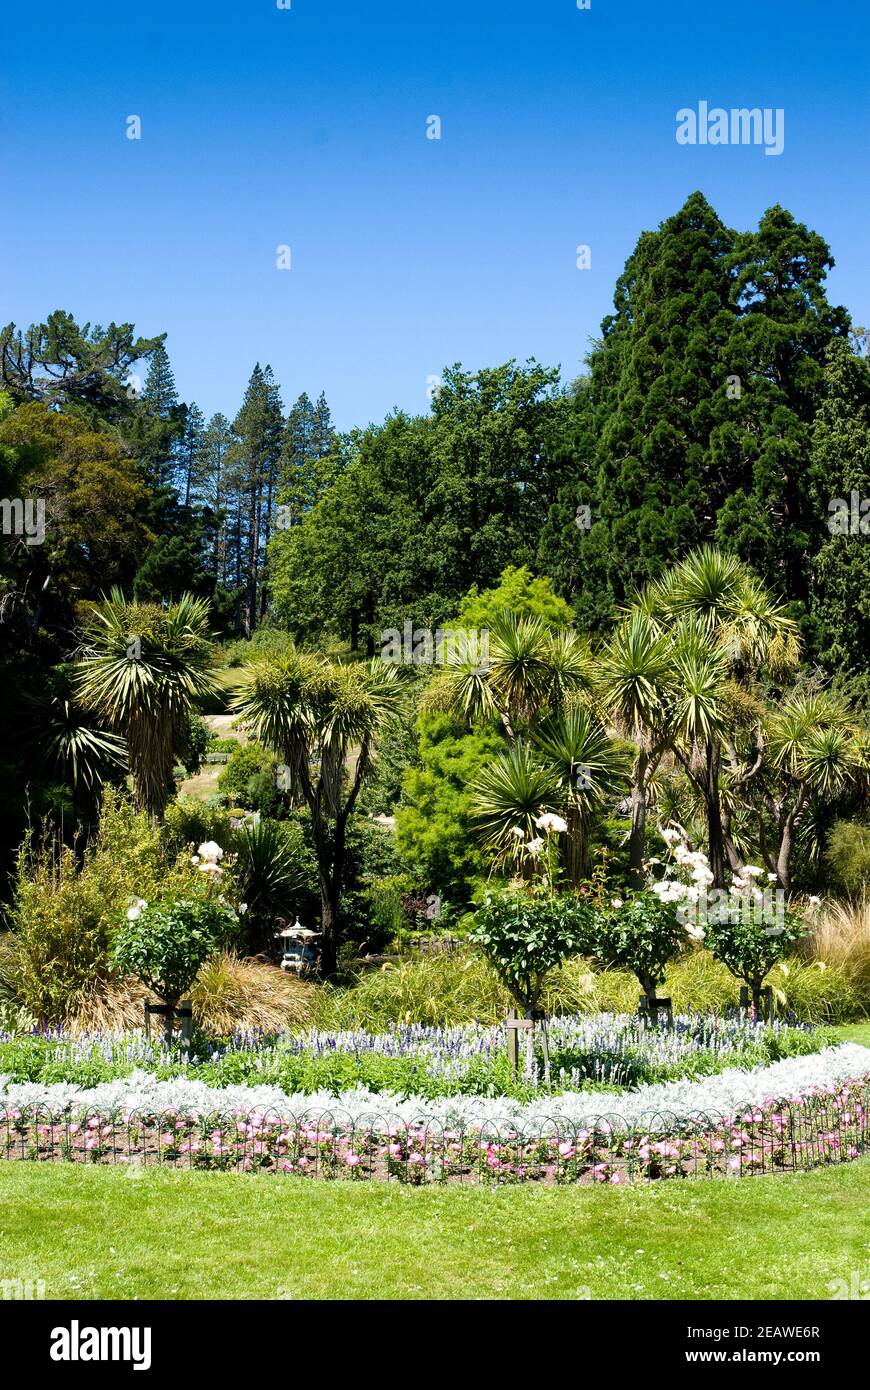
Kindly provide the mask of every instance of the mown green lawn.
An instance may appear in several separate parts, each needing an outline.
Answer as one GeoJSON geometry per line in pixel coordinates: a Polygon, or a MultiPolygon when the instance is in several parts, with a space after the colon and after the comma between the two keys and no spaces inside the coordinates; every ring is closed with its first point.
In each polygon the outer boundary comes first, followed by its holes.
{"type": "Polygon", "coordinates": [[[835,1030],[842,1041],[847,1041],[870,1047],[870,1021],[863,1022],[843,1025],[838,1026],[835,1030]]]}
{"type": "Polygon", "coordinates": [[[622,1191],[606,1188],[415,1189],[375,1182],[334,1184],[286,1178],[138,1170],[135,1180],[122,1169],[0,1162],[0,1278],[44,1279],[47,1298],[296,1299],[805,1299],[831,1298],[833,1282],[870,1278],[870,1157],[848,1165],[797,1176],[713,1181],[693,1180],[622,1191]]]}

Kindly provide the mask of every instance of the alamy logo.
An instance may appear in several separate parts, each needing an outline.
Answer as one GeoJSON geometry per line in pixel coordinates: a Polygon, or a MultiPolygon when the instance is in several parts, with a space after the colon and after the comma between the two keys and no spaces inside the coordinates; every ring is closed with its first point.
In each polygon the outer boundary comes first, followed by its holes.
{"type": "Polygon", "coordinates": [[[838,536],[851,535],[870,535],[870,498],[862,498],[857,490],[852,490],[848,501],[842,498],[832,499],[828,505],[828,528],[832,535],[838,536]]]}
{"type": "Polygon", "coordinates": [[[44,1279],[37,1279],[5,1278],[0,1280],[0,1297],[4,1301],[27,1301],[44,1300],[46,1296],[46,1284],[44,1279]]]}
{"type": "Polygon", "coordinates": [[[428,665],[469,664],[482,673],[489,669],[489,630],[465,629],[442,629],[414,628],[412,621],[407,619],[401,632],[396,628],[382,630],[380,636],[381,650],[380,657],[383,662],[396,665],[403,664],[428,665]]]}
{"type": "Polygon", "coordinates": [[[696,108],[683,108],[676,112],[676,142],[682,145],[765,145],[765,156],[780,155],[784,148],[784,108],[710,108],[708,102],[701,100],[696,108]]]}
{"type": "Polygon", "coordinates": [[[54,1361],[115,1361],[132,1362],[134,1370],[148,1370],[151,1365],[151,1328],[145,1328],[80,1326],[79,1321],[74,1319],[68,1327],[55,1327],[51,1333],[50,1357],[54,1361]]]}
{"type": "Polygon", "coordinates": [[[45,538],[45,499],[0,499],[0,530],[5,535],[26,536],[26,544],[31,545],[42,544],[45,538]]]}

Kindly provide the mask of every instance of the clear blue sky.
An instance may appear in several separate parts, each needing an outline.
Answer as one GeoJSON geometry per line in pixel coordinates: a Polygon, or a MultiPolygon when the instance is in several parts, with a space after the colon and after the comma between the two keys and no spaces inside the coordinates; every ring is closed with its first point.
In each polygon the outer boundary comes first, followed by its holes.
{"type": "Polygon", "coordinates": [[[533,355],[573,376],[610,303],[615,279],[642,228],[654,227],[700,187],[729,225],[748,227],[776,200],[827,237],[837,260],[829,291],[860,322],[868,322],[869,7],[865,0],[593,0],[588,12],[571,0],[294,0],[288,12],[269,0],[83,0],[78,5],[29,0],[4,14],[0,86],[2,319],[25,324],[60,306],[91,322],[132,320],[143,334],[165,331],[181,397],[233,416],[254,361],[271,362],[287,405],[302,391],[326,391],[339,429],[381,418],[394,406],[425,411],[427,377],[457,359],[472,368],[533,355]],[[713,105],[785,108],[785,151],[771,158],[758,147],[678,147],[675,111],[704,99],[713,105]],[[574,265],[578,242],[592,246],[592,271],[574,265]],[[278,244],[292,246],[293,270],[274,267],[278,244]],[[426,140],[426,116],[442,117],[442,141],[426,140]],[[142,140],[126,139],[126,117],[141,115],[142,140]]]}

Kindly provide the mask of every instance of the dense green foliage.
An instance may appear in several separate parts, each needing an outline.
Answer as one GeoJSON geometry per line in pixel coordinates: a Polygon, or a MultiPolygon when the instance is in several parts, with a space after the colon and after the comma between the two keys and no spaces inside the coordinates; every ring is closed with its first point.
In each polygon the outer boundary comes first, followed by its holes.
{"type": "MultiPolygon", "coordinates": [[[[0,890],[15,939],[0,943],[18,981],[11,994],[41,1019],[74,1015],[109,971],[110,918],[134,894],[162,902],[184,894],[180,864],[206,839],[225,849],[226,888],[248,895],[247,948],[272,950],[275,929],[298,912],[323,931],[323,964],[328,976],[415,930],[466,930],[488,879],[497,896],[547,882],[553,914],[568,887],[585,900],[632,896],[603,921],[594,954],[653,985],[678,945],[672,925],[644,895],[659,847],[656,831],[679,825],[692,846],[705,846],[713,886],[738,885],[747,862],[788,898],[833,889],[858,899],[868,887],[865,817],[870,757],[862,618],[867,606],[862,500],[870,488],[870,375],[866,337],[826,295],[832,253],[820,235],[774,205],[751,231],[728,228],[699,192],[632,250],[582,378],[562,389],[558,371],[531,360],[475,369],[448,366],[425,417],[402,414],[339,436],[325,398],[301,392],[287,414],[270,366],[254,365],[238,410],[205,419],[195,402],[180,399],[163,335],[142,339],[129,323],[94,329],[59,311],[32,328],[0,332],[0,482],[7,497],[45,502],[44,538],[6,525],[0,552],[0,710],[10,751],[0,772],[0,851],[10,865],[28,823],[45,820],[56,861],[0,890]],[[91,852],[104,790],[127,787],[152,819],[154,872],[102,901],[91,852]],[[380,661],[386,631],[455,629],[487,639],[485,659],[425,644],[380,661]],[[199,716],[236,713],[252,741],[227,742],[199,716]],[[257,832],[229,824],[238,808],[264,817],[257,832]],[[210,749],[231,754],[221,773],[201,762],[210,749]],[[193,779],[183,803],[174,797],[184,767],[193,779]]],[[[759,983],[760,945],[721,936],[711,943],[731,968],[759,983]]],[[[515,941],[538,939],[526,920],[515,941]]]]}
{"type": "Polygon", "coordinates": [[[525,1013],[537,1009],[547,974],[568,956],[588,951],[592,932],[593,910],[586,902],[569,895],[561,897],[487,893],[475,917],[470,939],[481,947],[502,982],[525,1013]]]}
{"type": "Polygon", "coordinates": [[[657,986],[664,980],[666,967],[679,953],[685,944],[686,934],[673,906],[662,902],[651,892],[634,895],[624,902],[618,901],[597,915],[593,940],[595,952],[605,964],[630,970],[636,975],[646,996],[653,997],[657,986]]]}
{"type": "Polygon", "coordinates": [[[165,1004],[175,1005],[190,988],[203,961],[212,953],[231,941],[237,927],[237,918],[232,910],[215,900],[176,899],[169,901],[146,903],[140,908],[132,908],[115,932],[112,951],[112,962],[120,972],[137,978],[165,1004]]]}

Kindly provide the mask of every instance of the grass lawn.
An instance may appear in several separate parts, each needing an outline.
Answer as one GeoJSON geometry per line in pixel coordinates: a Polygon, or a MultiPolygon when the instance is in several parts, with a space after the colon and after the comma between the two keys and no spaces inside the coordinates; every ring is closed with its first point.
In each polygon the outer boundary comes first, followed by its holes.
{"type": "Polygon", "coordinates": [[[850,1164],[798,1176],[665,1183],[642,1189],[411,1189],[383,1183],[336,1183],[237,1175],[137,1170],[135,1180],[122,1169],[0,1162],[0,1278],[44,1279],[48,1298],[423,1299],[477,1298],[488,1299],[830,1299],[829,1281],[870,1278],[870,1157],[850,1164]]]}
{"type": "Polygon", "coordinates": [[[835,1030],[842,1041],[856,1043],[870,1048],[870,1021],[862,1021],[864,1022],[842,1025],[838,1026],[835,1030]]]}

